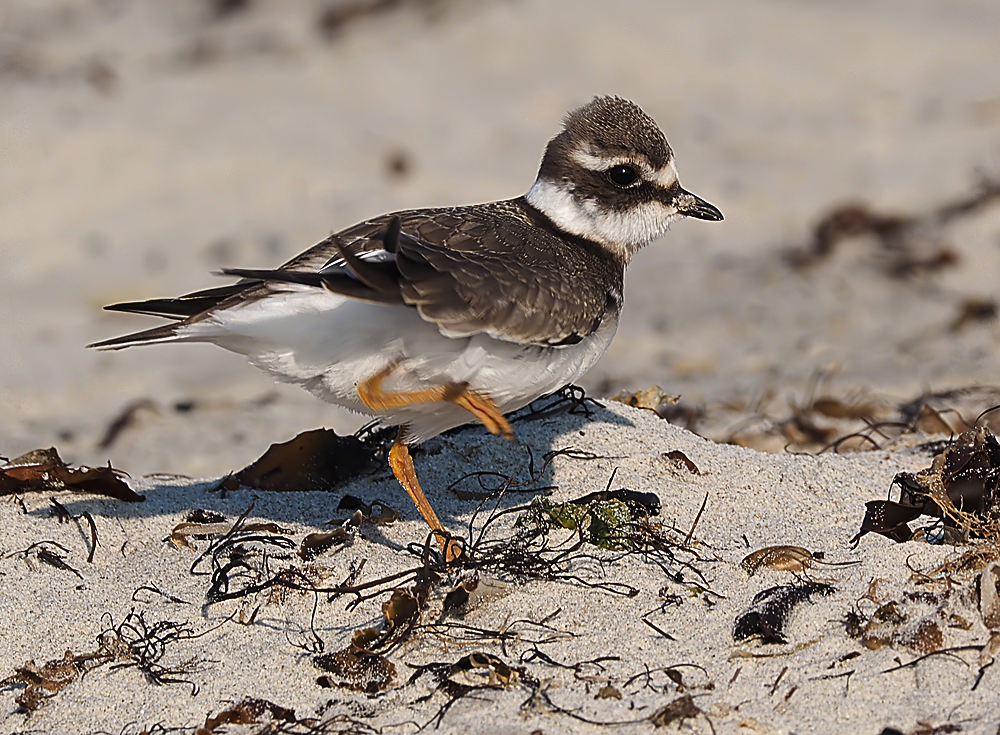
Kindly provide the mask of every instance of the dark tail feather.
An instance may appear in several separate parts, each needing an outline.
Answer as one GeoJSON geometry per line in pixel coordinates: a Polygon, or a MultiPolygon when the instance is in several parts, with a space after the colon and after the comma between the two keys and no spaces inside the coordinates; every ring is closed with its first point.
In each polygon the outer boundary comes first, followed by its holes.
{"type": "Polygon", "coordinates": [[[174,298],[153,299],[135,302],[127,302],[105,306],[104,310],[162,317],[181,320],[197,315],[217,305],[226,299],[246,289],[248,284],[244,282],[227,286],[204,290],[174,298]]]}
{"type": "Polygon", "coordinates": [[[258,281],[265,281],[291,283],[326,289],[330,292],[373,303],[394,304],[404,304],[399,288],[398,277],[394,265],[386,264],[382,267],[378,264],[364,262],[344,250],[340,252],[345,259],[346,271],[325,273],[288,270],[259,270],[228,268],[222,270],[222,274],[237,276],[258,281]]]}
{"type": "Polygon", "coordinates": [[[231,268],[225,268],[220,272],[224,275],[237,276],[254,281],[271,281],[292,283],[316,287],[323,287],[324,275],[317,272],[309,272],[289,270],[266,270],[231,268]]]}
{"type": "Polygon", "coordinates": [[[169,324],[88,345],[89,348],[105,350],[116,350],[132,346],[170,341],[175,341],[178,337],[178,331],[182,324],[169,324]]]}

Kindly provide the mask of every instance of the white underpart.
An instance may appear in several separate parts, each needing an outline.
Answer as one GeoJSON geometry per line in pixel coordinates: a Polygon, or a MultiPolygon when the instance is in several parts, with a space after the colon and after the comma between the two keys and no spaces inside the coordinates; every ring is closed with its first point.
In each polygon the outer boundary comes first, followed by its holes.
{"type": "Polygon", "coordinates": [[[642,203],[629,210],[618,212],[604,209],[596,199],[575,197],[573,186],[567,182],[557,183],[539,178],[533,185],[526,196],[528,202],[543,213],[561,229],[567,232],[602,244],[618,252],[627,260],[639,249],[662,235],[673,221],[681,216],[675,208],[656,201],[642,203]]]}
{"type": "Polygon", "coordinates": [[[409,424],[411,440],[419,441],[474,420],[470,413],[452,404],[439,402],[374,414],[358,397],[357,386],[391,365],[396,365],[382,387],[389,391],[409,391],[455,383],[467,383],[472,390],[488,394],[503,412],[509,412],[581,378],[607,349],[617,328],[617,317],[607,317],[596,332],[575,345],[556,348],[514,344],[482,334],[457,339],[443,336],[434,324],[424,321],[414,309],[404,306],[375,304],[355,300],[315,288],[291,285],[265,299],[217,312],[212,318],[181,329],[176,341],[208,341],[248,357],[251,363],[285,382],[300,385],[322,399],[366,415],[377,415],[387,424],[409,424]]]}

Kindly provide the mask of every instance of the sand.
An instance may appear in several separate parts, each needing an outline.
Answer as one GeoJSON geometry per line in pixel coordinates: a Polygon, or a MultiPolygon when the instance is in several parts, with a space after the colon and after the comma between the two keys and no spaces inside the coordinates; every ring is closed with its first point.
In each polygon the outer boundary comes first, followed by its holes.
{"type": "MultiPolygon", "coordinates": [[[[14,503],[3,503],[3,550],[22,549],[43,539],[63,544],[67,560],[83,577],[17,557],[4,560],[2,634],[10,663],[94,651],[96,635],[134,611],[151,624],[162,620],[188,624],[198,638],[167,645],[161,664],[175,666],[196,657],[197,669],[180,677],[195,683],[154,686],[134,668],[113,671],[109,664],[89,672],[28,716],[16,713],[11,689],[2,699],[3,722],[12,731],[132,731],[158,724],[193,728],[226,703],[256,696],[294,710],[299,718],[350,714],[385,731],[410,731],[430,722],[449,697],[439,690],[428,702],[417,701],[434,690],[430,676],[402,686],[417,665],[456,661],[472,652],[492,653],[538,680],[458,701],[441,719],[441,731],[468,732],[596,731],[602,729],[554,711],[541,696],[589,721],[608,723],[648,719],[620,728],[631,733],[652,729],[648,718],[663,706],[690,692],[717,732],[879,732],[889,725],[910,733],[921,721],[936,726],[953,722],[974,733],[996,726],[995,673],[988,669],[982,684],[971,692],[978,670],[978,652],[932,657],[915,667],[886,673],[920,655],[902,644],[869,651],[845,632],[848,612],[859,609],[869,616],[880,604],[895,600],[917,619],[921,614],[939,621],[944,646],[982,645],[987,635],[971,592],[913,583],[911,569],[926,571],[959,553],[949,546],[897,544],[875,534],[849,545],[863,518],[865,501],[884,496],[896,471],[914,470],[929,463],[925,452],[865,452],[843,456],[785,457],[717,445],[660,420],[653,414],[612,403],[588,421],[572,416],[520,424],[518,443],[509,444],[470,429],[436,442],[417,462],[425,486],[440,488],[483,466],[527,480],[527,452],[573,449],[595,458],[556,457],[535,486],[554,486],[553,501],[570,499],[611,486],[658,494],[664,505],[657,520],[683,531],[689,530],[706,496],[693,553],[676,549],[676,562],[665,569],[637,555],[590,549],[593,560],[569,563],[579,582],[509,579],[509,575],[484,575],[499,590],[466,613],[443,621],[512,633],[502,644],[488,636],[469,642],[449,640],[443,629],[416,635],[388,656],[398,671],[397,685],[373,697],[315,685],[320,672],[306,651],[315,596],[290,591],[282,601],[267,595],[205,605],[208,577],[190,575],[189,567],[208,542],[196,540],[199,549],[174,549],[165,540],[192,507],[225,513],[230,522],[254,503],[248,520],[278,523],[297,544],[307,533],[324,530],[343,494],[379,499],[402,511],[403,521],[365,528],[349,545],[315,560],[330,585],[348,577],[352,564],[367,560],[359,582],[404,570],[420,562],[401,550],[424,537],[423,524],[386,470],[332,492],[270,493],[245,489],[223,494],[204,482],[142,480],[133,483],[147,501],[135,504],[68,493],[53,495],[72,512],[94,515],[101,540],[92,564],[85,563],[88,543],[74,524],[60,524],[49,513],[49,493],[25,496],[27,515],[14,503]],[[834,586],[832,593],[800,604],[788,616],[787,644],[733,641],[736,616],[749,608],[756,592],[806,579],[834,586]],[[852,567],[814,566],[805,574],[760,570],[753,577],[740,566],[749,550],[783,543],[825,553],[825,562],[854,562],[852,567]],[[616,657],[574,672],[534,657],[533,650],[567,666],[601,657],[616,657]],[[631,585],[634,598],[591,588],[597,582],[631,585]],[[698,467],[697,475],[664,457],[679,450],[698,467]],[[260,606],[253,624],[221,623],[260,606]],[[908,592],[941,600],[914,611],[908,592]],[[185,603],[134,590],[149,584],[185,603]],[[681,686],[668,680],[661,667],[679,667],[681,686]],[[610,683],[622,698],[594,699],[610,683]],[[969,630],[962,630],[947,616],[961,615],[969,630]],[[645,616],[671,639],[642,623],[645,616]]],[[[346,598],[329,603],[320,595],[312,628],[326,652],[344,649],[354,630],[377,622],[388,592],[345,611],[346,598]]],[[[457,531],[467,525],[477,504],[438,490],[431,495],[446,524],[457,531]]],[[[274,569],[305,565],[275,548],[274,569]]],[[[490,528],[500,539],[513,532],[511,515],[490,528]]],[[[500,505],[508,508],[526,497],[507,496],[500,505]]],[[[706,731],[704,716],[687,724],[706,731]]],[[[423,623],[438,621],[432,604],[423,623]]]]}
{"type": "MultiPolygon", "coordinates": [[[[721,732],[872,732],[956,723],[969,732],[995,732],[997,702],[990,669],[974,692],[978,652],[935,658],[890,674],[883,671],[920,655],[902,645],[870,651],[846,634],[843,618],[870,589],[882,604],[915,590],[907,565],[924,571],[962,550],[867,536],[851,550],[867,501],[885,496],[894,473],[928,466],[930,455],[905,448],[929,437],[878,440],[881,450],[815,457],[780,451],[794,439],[796,410],[827,394],[883,420],[911,419],[901,407],[923,394],[996,383],[995,275],[1000,265],[1000,209],[994,202],[942,222],[941,207],[976,194],[981,176],[996,180],[1000,161],[999,10],[991,0],[851,3],[766,2],[632,3],[509,2],[411,4],[349,22],[325,36],[313,3],[254,2],[221,18],[219,2],[7,2],[0,14],[0,455],[55,445],[69,463],[119,466],[148,500],[138,506],[91,496],[55,495],[75,513],[92,513],[102,541],[90,565],[86,533],[49,516],[49,493],[0,504],[1,678],[21,664],[95,650],[95,636],[135,608],[149,621],[187,622],[199,633],[229,617],[238,603],[205,606],[206,579],[187,574],[196,552],[167,546],[163,538],[194,507],[218,508],[232,521],[254,501],[253,519],[279,523],[296,542],[334,517],[342,493],[385,500],[404,515],[397,525],[364,528],[352,545],[321,560],[342,577],[363,557],[367,579],[415,564],[400,549],[423,538],[415,512],[386,471],[328,494],[208,490],[276,443],[319,425],[352,431],[360,422],[260,373],[237,357],[206,345],[93,354],[82,345],[152,323],[99,310],[110,301],[180,293],[221,283],[211,272],[223,266],[271,267],[342,226],[389,209],[499,199],[524,192],[563,113],[601,92],[633,98],[662,124],[676,152],[683,183],[726,213],[724,223],[682,222],[638,256],[627,278],[626,312],[615,343],[584,383],[594,397],[659,384],[693,412],[674,421],[715,440],[739,439],[776,455],[710,442],[646,413],[611,404],[588,423],[568,418],[519,426],[518,444],[506,445],[473,428],[430,445],[417,468],[450,529],[462,529],[476,505],[445,490],[466,473],[490,468],[525,480],[528,454],[570,446],[617,459],[556,459],[537,486],[555,484],[560,500],[603,489],[615,467],[614,486],[658,493],[666,521],[688,529],[708,493],[696,534],[710,595],[693,593],[657,567],[631,557],[584,570],[589,581],[608,575],[640,590],[632,599],[552,580],[516,583],[462,621],[487,627],[559,613],[549,624],[566,634],[538,648],[563,664],[614,654],[622,659],[574,673],[534,659],[523,664],[557,705],[597,721],[644,719],[687,692],[721,732]],[[778,543],[799,545],[860,566],[810,570],[837,590],[796,607],[785,647],[733,642],[733,623],[758,590],[795,580],[789,571],[747,576],[738,563],[751,549],[778,543]],[[804,268],[788,255],[812,247],[817,222],[848,202],[913,220],[896,241],[862,233],[804,268]],[[45,538],[64,545],[66,561],[84,577],[11,554],[45,538]],[[624,684],[645,668],[683,663],[684,691],[666,677],[624,684]],[[665,588],[683,601],[649,617],[676,642],[640,622],[665,588]],[[671,449],[685,452],[705,474],[680,474],[660,458],[671,449]],[[132,422],[107,444],[108,426],[138,400],[132,422]],[[190,604],[131,593],[149,581],[190,604]],[[593,699],[609,681],[623,699],[593,699]]],[[[300,649],[314,598],[294,595],[263,605],[253,626],[230,624],[167,649],[165,660],[201,659],[196,697],[184,684],[153,686],[136,670],[101,666],[28,716],[15,712],[16,687],[0,691],[0,730],[137,732],[153,723],[191,728],[232,700],[262,696],[307,718],[341,711],[402,733],[428,722],[447,697],[414,703],[433,689],[428,674],[407,687],[408,664],[456,660],[473,649],[423,636],[391,654],[401,685],[377,697],[317,687],[311,656],[300,649]]],[[[539,701],[522,711],[531,686],[457,702],[441,721],[441,730],[555,732],[592,727],[539,701]]],[[[318,604],[316,628],[328,652],[344,647],[354,629],[379,621],[382,596],[347,612],[344,600],[318,604]]],[[[945,645],[980,645],[986,634],[973,604],[956,598],[950,611],[971,623],[969,630],[944,625],[945,645]]],[[[963,394],[962,417],[926,429],[959,430],[996,401],[995,389],[963,394]]],[[[476,645],[514,665],[531,649],[529,625],[505,652],[493,642],[476,645]]],[[[855,419],[791,448],[813,450],[864,425],[855,419]]],[[[953,408],[959,396],[948,393],[934,405],[953,408]]],[[[708,731],[701,715],[683,728],[708,731]]]]}

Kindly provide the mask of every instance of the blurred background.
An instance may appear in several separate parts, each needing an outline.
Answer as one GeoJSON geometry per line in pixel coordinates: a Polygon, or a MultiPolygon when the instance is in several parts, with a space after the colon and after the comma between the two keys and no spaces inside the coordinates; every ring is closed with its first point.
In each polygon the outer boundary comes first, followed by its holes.
{"type": "Polygon", "coordinates": [[[270,267],[361,218],[396,209],[517,197],[531,185],[545,144],[567,111],[602,93],[632,98],[662,125],[675,151],[683,184],[724,211],[724,223],[685,221],[636,257],[626,281],[626,312],[615,344],[583,383],[594,396],[657,385],[682,399],[660,412],[712,438],[778,450],[792,443],[823,445],[822,420],[908,418],[925,395],[969,396],[986,409],[998,374],[996,304],[1000,257],[1000,5],[993,0],[736,0],[599,2],[526,0],[286,0],[1,0],[0,10],[0,453],[9,456],[55,444],[69,461],[121,466],[135,473],[219,474],[244,466],[272,443],[323,424],[349,430],[359,423],[295,388],[279,386],[236,356],[206,345],[163,346],[100,354],[83,349],[92,341],[151,326],[156,320],[101,312],[104,303],[181,293],[224,283],[210,273],[223,266],[270,267]],[[805,406],[818,434],[800,421],[805,406]]]}

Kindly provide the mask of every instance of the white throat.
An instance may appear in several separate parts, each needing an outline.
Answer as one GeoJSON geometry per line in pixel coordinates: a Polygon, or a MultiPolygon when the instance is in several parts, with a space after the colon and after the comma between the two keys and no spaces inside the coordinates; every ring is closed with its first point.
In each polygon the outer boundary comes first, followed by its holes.
{"type": "Polygon", "coordinates": [[[646,202],[624,212],[603,210],[596,200],[574,197],[572,185],[567,183],[559,184],[539,177],[527,193],[525,199],[565,232],[597,242],[618,253],[627,261],[638,250],[663,234],[671,222],[679,217],[677,211],[659,202],[646,202]]]}

